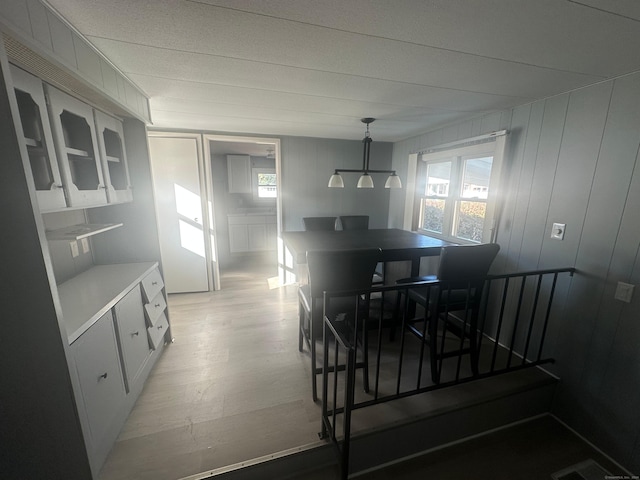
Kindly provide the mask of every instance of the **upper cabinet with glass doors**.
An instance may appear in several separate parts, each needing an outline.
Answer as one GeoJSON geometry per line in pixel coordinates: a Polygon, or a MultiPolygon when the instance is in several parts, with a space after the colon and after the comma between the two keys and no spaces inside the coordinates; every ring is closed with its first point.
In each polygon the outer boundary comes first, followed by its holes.
{"type": "Polygon", "coordinates": [[[65,208],[66,204],[62,181],[56,156],[53,139],[48,117],[43,85],[40,79],[12,65],[11,72],[26,145],[39,208],[43,212],[65,208]]]}
{"type": "Polygon", "coordinates": [[[107,196],[109,203],[118,203],[127,202],[132,200],[132,192],[125,149],[123,142],[123,130],[122,123],[115,118],[96,110],[95,113],[95,119],[98,143],[102,160],[103,172],[106,188],[107,196]]]}
{"type": "Polygon", "coordinates": [[[60,166],[64,186],[67,192],[67,201],[70,207],[87,207],[107,204],[106,186],[101,165],[95,129],[93,108],[84,103],[46,84],[46,90],[49,102],[49,115],[57,153],[60,160],[60,166]]]}

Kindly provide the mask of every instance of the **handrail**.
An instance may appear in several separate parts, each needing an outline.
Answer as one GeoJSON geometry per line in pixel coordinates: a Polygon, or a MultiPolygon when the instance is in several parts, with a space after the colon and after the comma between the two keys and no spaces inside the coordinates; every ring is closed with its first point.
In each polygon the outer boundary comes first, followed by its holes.
{"type": "Polygon", "coordinates": [[[325,309],[333,297],[343,296],[357,298],[366,304],[374,297],[380,298],[379,306],[369,309],[369,314],[362,319],[358,308],[351,322],[323,318],[322,429],[319,435],[332,441],[340,453],[342,478],[346,479],[348,474],[351,436],[351,411],[415,395],[553,362],[553,358],[542,358],[545,339],[552,316],[559,278],[563,273],[573,278],[576,268],[567,267],[555,269],[543,269],[486,276],[480,304],[470,305],[471,287],[466,290],[466,301],[453,306],[436,307],[440,290],[447,292],[448,287],[435,279],[391,285],[376,285],[364,290],[324,291],[325,309]],[[386,320],[395,328],[400,328],[400,344],[383,341],[382,329],[386,320]],[[356,366],[365,366],[363,381],[367,397],[356,400],[356,366]],[[381,367],[381,355],[386,354],[388,364],[390,352],[398,351],[394,376],[389,378],[389,364],[383,373],[381,367]],[[408,292],[417,289],[425,293],[428,309],[417,309],[408,292]],[[371,324],[378,329],[377,342],[369,346],[366,332],[371,324]],[[372,392],[368,391],[370,368],[375,376],[372,392]],[[385,309],[385,301],[395,296],[391,312],[385,309]],[[433,374],[431,384],[423,379],[425,372],[433,374]],[[339,376],[344,376],[344,392],[339,387],[339,376]],[[376,352],[375,359],[369,361],[369,350],[376,352]],[[342,417],[342,435],[337,434],[342,417]],[[411,342],[412,337],[417,337],[419,342],[411,342]],[[390,384],[395,384],[394,390],[389,390],[390,384]],[[459,338],[453,338],[453,333],[459,334],[459,338]]]}

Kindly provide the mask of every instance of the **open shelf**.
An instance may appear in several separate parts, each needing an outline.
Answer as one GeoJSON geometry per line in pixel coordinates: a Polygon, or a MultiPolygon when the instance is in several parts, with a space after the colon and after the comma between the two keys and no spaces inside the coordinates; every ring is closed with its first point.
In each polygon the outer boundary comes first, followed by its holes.
{"type": "Polygon", "coordinates": [[[123,226],[123,223],[117,223],[115,224],[82,224],[74,225],[54,230],[50,230],[45,233],[48,240],[78,240],[109,231],[110,230],[123,226]]]}
{"type": "Polygon", "coordinates": [[[73,148],[69,147],[66,147],[66,150],[67,154],[79,157],[94,158],[87,151],[73,148]]]}

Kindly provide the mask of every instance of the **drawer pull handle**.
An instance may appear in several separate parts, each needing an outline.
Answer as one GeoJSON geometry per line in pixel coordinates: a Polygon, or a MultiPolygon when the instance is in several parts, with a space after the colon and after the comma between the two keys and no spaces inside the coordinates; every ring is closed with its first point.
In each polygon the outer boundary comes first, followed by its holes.
{"type": "Polygon", "coordinates": [[[137,332],[134,332],[130,335],[133,336],[137,336],[139,335],[139,331],[135,331],[137,332]]]}
{"type": "Polygon", "coordinates": [[[163,328],[163,325],[159,325],[158,328],[159,329],[163,328]]]}
{"type": "Polygon", "coordinates": [[[159,283],[157,281],[153,281],[152,284],[152,285],[156,285],[159,283]]]}
{"type": "Polygon", "coordinates": [[[161,304],[157,303],[155,304],[155,308],[157,308],[161,306],[159,305],[161,304]]]}
{"type": "Polygon", "coordinates": [[[106,371],[104,374],[100,375],[98,381],[100,381],[100,379],[106,379],[108,375],[108,374],[106,371]]]}

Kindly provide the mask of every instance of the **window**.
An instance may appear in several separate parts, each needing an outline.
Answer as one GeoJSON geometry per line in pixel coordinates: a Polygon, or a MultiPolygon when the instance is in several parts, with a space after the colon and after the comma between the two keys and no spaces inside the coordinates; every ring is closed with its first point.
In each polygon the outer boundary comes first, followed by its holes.
{"type": "Polygon", "coordinates": [[[252,178],[254,198],[262,200],[274,199],[277,198],[277,178],[275,169],[271,168],[254,168],[252,171],[252,178]]]}
{"type": "Polygon", "coordinates": [[[429,235],[462,243],[476,243],[489,242],[491,238],[495,197],[494,192],[497,188],[497,179],[499,172],[496,150],[496,141],[434,153],[423,154],[418,166],[416,197],[419,215],[417,221],[418,230],[429,235]]]}

